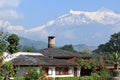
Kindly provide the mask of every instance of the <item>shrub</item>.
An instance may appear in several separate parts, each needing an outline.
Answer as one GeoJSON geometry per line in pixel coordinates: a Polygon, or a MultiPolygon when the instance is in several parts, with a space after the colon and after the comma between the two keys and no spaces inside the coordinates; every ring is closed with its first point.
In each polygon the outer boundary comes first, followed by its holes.
{"type": "Polygon", "coordinates": [[[5,62],[2,67],[2,74],[4,75],[8,74],[10,77],[14,77],[15,75],[14,68],[11,62],[5,62]]]}
{"type": "Polygon", "coordinates": [[[23,77],[14,77],[14,80],[25,80],[25,78],[23,77]]]}
{"type": "Polygon", "coordinates": [[[99,75],[96,73],[92,73],[91,76],[94,80],[99,80],[100,79],[100,75],[99,75]]]}
{"type": "Polygon", "coordinates": [[[46,80],[43,69],[41,68],[43,67],[40,67],[39,74],[38,74],[40,79],[42,80],[46,80]]]}
{"type": "Polygon", "coordinates": [[[93,80],[95,79],[91,76],[82,76],[84,77],[80,77],[79,80],[93,80]]]}
{"type": "Polygon", "coordinates": [[[111,75],[110,76],[110,71],[104,68],[105,69],[101,69],[98,73],[100,75],[100,79],[97,80],[107,80],[111,75]]]}
{"type": "Polygon", "coordinates": [[[44,79],[46,80],[54,80],[54,78],[50,77],[48,78],[44,79]]]}
{"type": "Polygon", "coordinates": [[[37,70],[35,68],[31,68],[27,75],[25,76],[25,80],[37,80],[38,76],[37,70]]]}
{"type": "Polygon", "coordinates": [[[77,77],[59,77],[55,78],[55,80],[79,80],[79,78],[77,77]]]}

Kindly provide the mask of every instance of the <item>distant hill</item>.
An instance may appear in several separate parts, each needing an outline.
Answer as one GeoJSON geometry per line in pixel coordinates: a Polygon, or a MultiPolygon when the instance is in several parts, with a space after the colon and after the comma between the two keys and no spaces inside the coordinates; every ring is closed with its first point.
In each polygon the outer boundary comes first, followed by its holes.
{"type": "Polygon", "coordinates": [[[77,51],[82,52],[86,49],[90,52],[91,52],[99,47],[95,46],[89,46],[85,44],[79,44],[77,45],[73,45],[74,49],[77,51]]]}
{"type": "Polygon", "coordinates": [[[22,37],[20,37],[20,39],[19,43],[20,47],[24,48],[25,47],[29,47],[33,48],[37,50],[47,48],[47,43],[46,43],[42,41],[37,41],[29,39],[22,37]]]}
{"type": "MultiPolygon", "coordinates": [[[[37,41],[29,39],[22,37],[20,37],[20,42],[19,40],[20,48],[22,48],[23,49],[27,47],[34,48],[36,50],[47,48],[47,43],[46,43],[42,41],[37,41]]],[[[79,52],[84,52],[82,51],[86,49],[90,52],[91,52],[99,47],[95,46],[89,46],[85,44],[79,44],[77,45],[73,45],[74,50],[78,51],[79,52]]]]}

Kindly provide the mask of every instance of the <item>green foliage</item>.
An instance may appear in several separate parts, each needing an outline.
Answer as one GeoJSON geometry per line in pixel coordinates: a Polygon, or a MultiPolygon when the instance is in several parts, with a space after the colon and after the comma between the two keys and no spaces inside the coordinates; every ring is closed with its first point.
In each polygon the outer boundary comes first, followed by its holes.
{"type": "Polygon", "coordinates": [[[6,52],[6,49],[8,45],[7,39],[8,35],[8,32],[4,32],[4,31],[0,29],[0,56],[5,50],[6,52]]]}
{"type": "Polygon", "coordinates": [[[93,80],[99,80],[100,79],[100,75],[97,73],[91,73],[91,78],[92,76],[93,80]]]}
{"type": "Polygon", "coordinates": [[[29,48],[26,48],[25,52],[33,52],[32,48],[28,47],[29,48]]]}
{"type": "Polygon", "coordinates": [[[59,48],[67,51],[76,52],[71,44],[69,45],[64,45],[63,47],[59,48]]]}
{"type": "Polygon", "coordinates": [[[40,67],[39,74],[38,74],[40,79],[45,80],[44,72],[42,68],[43,67],[40,67]]]}
{"type": "Polygon", "coordinates": [[[120,62],[120,54],[117,52],[112,53],[110,56],[109,55],[111,62],[112,62],[116,64],[119,64],[120,62]]]}
{"type": "Polygon", "coordinates": [[[95,79],[91,76],[82,76],[84,77],[80,77],[79,80],[93,80],[95,79]]]}
{"type": "Polygon", "coordinates": [[[99,67],[101,69],[105,67],[105,61],[101,55],[93,55],[92,58],[92,63],[93,61],[96,65],[96,67],[99,67]]]}
{"type": "Polygon", "coordinates": [[[2,74],[5,75],[7,74],[11,77],[15,76],[14,68],[11,62],[5,62],[2,67],[2,74]]]}
{"type": "Polygon", "coordinates": [[[35,68],[31,68],[28,73],[25,77],[25,80],[37,80],[38,76],[39,76],[36,69],[35,68]]]}
{"type": "Polygon", "coordinates": [[[102,69],[96,73],[100,74],[98,75],[101,77],[97,80],[109,80],[107,79],[111,76],[110,71],[104,68],[102,69]]]}
{"type": "Polygon", "coordinates": [[[94,51],[95,53],[98,52],[96,53],[105,52],[111,53],[116,52],[120,52],[120,32],[116,33],[112,35],[111,36],[110,40],[105,44],[103,44],[99,45],[98,49],[94,51]]]}
{"type": "Polygon", "coordinates": [[[114,68],[117,69],[119,69],[120,59],[120,54],[117,52],[113,52],[115,53],[109,54],[109,59],[108,57],[109,61],[110,62],[114,64],[114,68]]]}
{"type": "Polygon", "coordinates": [[[25,80],[25,78],[20,76],[21,77],[14,77],[14,80],[25,80]]]}
{"type": "Polygon", "coordinates": [[[56,80],[79,80],[79,77],[58,77],[56,78],[54,79],[56,80]]]}
{"type": "Polygon", "coordinates": [[[19,51],[18,47],[19,41],[19,37],[15,34],[11,34],[8,38],[7,40],[10,44],[7,49],[8,49],[8,50],[11,54],[15,53],[19,51]]]}
{"type": "Polygon", "coordinates": [[[96,67],[96,63],[91,59],[88,60],[90,61],[87,61],[81,58],[77,58],[72,61],[73,63],[78,65],[84,68],[91,69],[95,68],[96,67]]]}
{"type": "Polygon", "coordinates": [[[0,80],[3,80],[3,77],[0,77],[0,80]]]}
{"type": "Polygon", "coordinates": [[[91,73],[91,76],[84,76],[80,77],[80,79],[78,80],[108,80],[108,79],[110,76],[110,72],[106,69],[100,69],[102,70],[91,73]]]}
{"type": "Polygon", "coordinates": [[[89,53],[88,49],[84,49],[82,53],[85,55],[88,55],[89,53]]]}
{"type": "Polygon", "coordinates": [[[0,44],[0,55],[5,51],[5,47],[6,45],[5,41],[1,41],[0,44]]]}
{"type": "Polygon", "coordinates": [[[7,39],[10,44],[14,44],[18,45],[19,39],[19,38],[16,34],[12,34],[7,38],[9,39],[7,39]]]}

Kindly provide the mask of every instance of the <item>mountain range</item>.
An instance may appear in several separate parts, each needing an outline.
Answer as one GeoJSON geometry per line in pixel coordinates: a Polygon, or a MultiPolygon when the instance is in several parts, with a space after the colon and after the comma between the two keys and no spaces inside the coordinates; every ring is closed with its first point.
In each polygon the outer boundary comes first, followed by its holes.
{"type": "Polygon", "coordinates": [[[91,53],[91,52],[99,47],[95,46],[89,46],[85,44],[79,44],[77,45],[73,45],[74,50],[78,51],[79,52],[84,52],[82,51],[86,50],[91,53]]]}
{"type": "Polygon", "coordinates": [[[24,47],[33,48],[36,50],[47,48],[47,43],[46,43],[42,41],[37,41],[26,38],[22,37],[20,37],[20,39],[19,44],[21,48],[26,48],[24,47]]]}
{"type": "MultiPolygon", "coordinates": [[[[19,43],[22,48],[28,47],[33,48],[36,50],[47,48],[47,43],[42,41],[37,41],[29,39],[22,37],[20,37],[20,39],[19,43]]],[[[89,46],[85,44],[80,44],[76,45],[73,45],[74,50],[78,51],[79,52],[83,52],[84,50],[88,50],[90,52],[98,48],[96,47],[98,46],[89,46]]]]}

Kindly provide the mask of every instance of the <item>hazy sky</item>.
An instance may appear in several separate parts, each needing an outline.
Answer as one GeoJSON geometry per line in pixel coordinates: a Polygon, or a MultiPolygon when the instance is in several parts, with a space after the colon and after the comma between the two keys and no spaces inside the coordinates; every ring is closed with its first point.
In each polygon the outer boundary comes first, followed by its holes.
{"type": "Polygon", "coordinates": [[[98,45],[104,43],[105,43],[110,39],[110,35],[116,32],[120,32],[120,4],[119,6],[120,0],[0,0],[0,27],[3,28],[9,32],[18,34],[20,36],[26,37],[35,40],[40,40],[46,42],[47,42],[47,37],[50,35],[56,36],[56,44],[59,46],[67,44],[81,44],[94,45],[98,45]]]}

